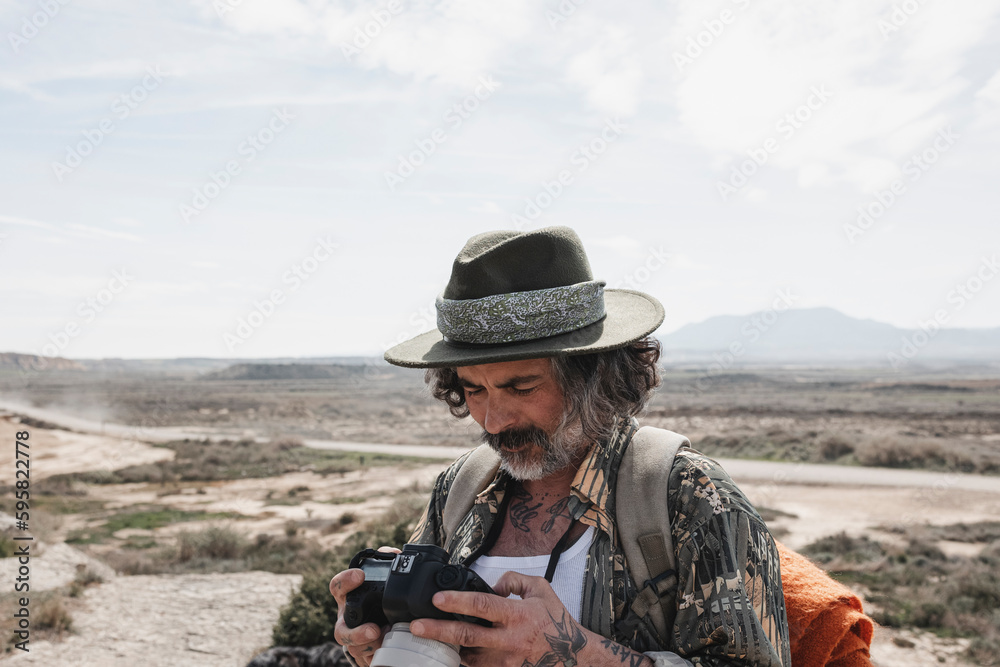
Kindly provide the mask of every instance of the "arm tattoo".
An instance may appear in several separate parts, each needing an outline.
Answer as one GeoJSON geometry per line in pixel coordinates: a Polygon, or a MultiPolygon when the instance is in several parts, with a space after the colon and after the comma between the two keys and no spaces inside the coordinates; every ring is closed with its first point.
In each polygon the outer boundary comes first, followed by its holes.
{"type": "Polygon", "coordinates": [[[549,613],[556,630],[555,636],[545,633],[545,637],[552,651],[543,655],[537,662],[533,664],[525,660],[521,667],[556,667],[561,664],[565,667],[577,667],[577,656],[587,642],[586,637],[580,628],[564,609],[562,615],[562,622],[558,621],[549,613]]]}
{"type": "Polygon", "coordinates": [[[550,518],[542,525],[541,529],[543,533],[548,533],[553,529],[556,522],[560,517],[565,517],[571,521],[574,519],[567,508],[569,503],[570,497],[568,496],[561,499],[547,509],[550,518]]]}
{"type": "Polygon", "coordinates": [[[508,514],[510,518],[511,525],[515,528],[523,532],[530,532],[529,522],[538,516],[538,509],[542,506],[541,502],[534,505],[529,504],[534,500],[533,496],[520,487],[513,497],[508,510],[508,514]]]}
{"type": "Polygon", "coordinates": [[[614,656],[619,657],[621,664],[628,664],[628,667],[640,667],[646,656],[642,654],[633,651],[627,647],[607,639],[603,639],[600,644],[614,656]]]}

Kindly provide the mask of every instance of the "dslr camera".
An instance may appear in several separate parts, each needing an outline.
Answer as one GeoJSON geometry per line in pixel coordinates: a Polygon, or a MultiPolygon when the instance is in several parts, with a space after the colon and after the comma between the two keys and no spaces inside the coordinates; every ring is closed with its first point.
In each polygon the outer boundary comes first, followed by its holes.
{"type": "Polygon", "coordinates": [[[431,603],[433,595],[440,590],[470,591],[495,594],[491,587],[473,571],[462,565],[449,564],[449,552],[435,545],[421,544],[406,544],[400,554],[379,552],[373,549],[366,549],[353,556],[349,568],[361,568],[365,574],[365,580],[359,587],[347,594],[344,615],[346,625],[352,629],[370,621],[380,626],[391,625],[391,629],[385,636],[381,647],[374,656],[370,667],[460,667],[459,647],[441,642],[413,636],[409,631],[410,622],[420,618],[464,621],[490,627],[491,623],[480,618],[441,611],[431,603]]]}

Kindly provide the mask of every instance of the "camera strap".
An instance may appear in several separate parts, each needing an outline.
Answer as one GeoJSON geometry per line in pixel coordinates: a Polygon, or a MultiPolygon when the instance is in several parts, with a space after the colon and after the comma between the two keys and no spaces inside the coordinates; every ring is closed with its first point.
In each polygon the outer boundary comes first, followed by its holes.
{"type": "Polygon", "coordinates": [[[555,546],[550,556],[544,577],[551,585],[553,579],[556,567],[562,554],[566,549],[568,545],[570,535],[577,523],[577,519],[573,519],[565,532],[555,546]]]}
{"type": "MultiPolygon", "coordinates": [[[[490,550],[497,540],[502,529],[503,519],[506,515],[507,508],[512,494],[506,492],[497,513],[498,519],[494,521],[483,542],[477,549],[466,558],[461,561],[465,566],[490,550]]],[[[572,519],[569,526],[551,552],[544,577],[548,582],[552,582],[555,570],[561,556],[568,546],[570,535],[578,520],[572,519]]]]}

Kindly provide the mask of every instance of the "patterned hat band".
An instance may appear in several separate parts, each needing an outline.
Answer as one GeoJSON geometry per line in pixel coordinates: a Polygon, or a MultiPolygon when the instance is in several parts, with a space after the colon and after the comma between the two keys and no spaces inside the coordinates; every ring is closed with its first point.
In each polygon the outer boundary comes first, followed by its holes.
{"type": "Polygon", "coordinates": [[[589,281],[566,286],[530,291],[493,295],[477,299],[451,300],[438,297],[436,301],[438,329],[447,340],[460,343],[477,344],[499,344],[533,340],[575,331],[605,318],[604,281],[589,281]]]}

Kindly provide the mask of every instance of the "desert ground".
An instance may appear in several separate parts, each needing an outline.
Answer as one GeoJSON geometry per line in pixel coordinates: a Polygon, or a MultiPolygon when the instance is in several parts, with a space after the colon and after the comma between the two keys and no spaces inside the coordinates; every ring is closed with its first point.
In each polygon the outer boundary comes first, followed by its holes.
{"type": "MultiPolygon", "coordinates": [[[[0,661],[44,665],[242,665],[272,642],[271,630],[301,580],[302,565],[345,546],[373,520],[392,512],[415,512],[444,463],[476,443],[476,430],[453,419],[425,393],[420,373],[370,365],[278,370],[245,365],[214,372],[66,372],[0,377],[0,441],[12,447],[18,430],[31,433],[33,627],[29,654],[7,645],[0,661]]],[[[870,612],[895,621],[878,628],[872,655],[879,666],[976,664],[967,652],[977,633],[949,631],[893,613],[874,576],[893,554],[929,548],[942,565],[972,562],[1000,544],[1000,408],[1000,381],[978,370],[956,369],[887,377],[861,370],[763,369],[711,376],[693,370],[671,369],[643,421],[687,434],[699,449],[721,460],[784,543],[799,550],[836,537],[847,545],[824,563],[863,597],[870,612]],[[879,558],[863,562],[850,551],[878,544],[879,558]]],[[[1,467],[5,539],[14,534],[13,466],[1,467]]],[[[0,560],[4,580],[13,582],[18,564],[10,557],[0,560]]],[[[10,592],[0,599],[9,620],[16,601],[10,592]]]]}

